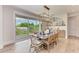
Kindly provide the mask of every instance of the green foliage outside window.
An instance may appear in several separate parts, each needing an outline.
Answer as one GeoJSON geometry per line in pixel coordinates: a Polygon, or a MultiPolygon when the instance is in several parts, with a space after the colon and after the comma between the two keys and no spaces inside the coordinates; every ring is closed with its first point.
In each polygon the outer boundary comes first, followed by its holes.
{"type": "Polygon", "coordinates": [[[29,23],[21,23],[17,25],[16,25],[16,35],[29,35],[27,34],[31,33],[35,31],[38,31],[39,29],[39,24],[36,24],[36,25],[32,23],[31,24],[29,23]],[[28,28],[28,29],[24,31],[19,29],[17,29],[17,27],[24,27],[28,28]]]}

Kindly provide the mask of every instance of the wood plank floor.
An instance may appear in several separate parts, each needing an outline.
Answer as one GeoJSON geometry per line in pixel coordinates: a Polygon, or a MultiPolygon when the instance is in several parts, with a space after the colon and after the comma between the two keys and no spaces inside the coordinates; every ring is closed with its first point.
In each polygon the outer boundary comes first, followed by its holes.
{"type": "MultiPolygon", "coordinates": [[[[69,37],[69,39],[60,39],[57,45],[53,47],[50,48],[50,52],[46,51],[48,50],[43,50],[38,53],[79,53],[79,38],[73,37],[69,37]]],[[[24,40],[26,41],[19,42],[15,44],[5,47],[5,48],[0,50],[0,53],[29,53],[29,51],[30,41],[28,40],[24,40]]]]}

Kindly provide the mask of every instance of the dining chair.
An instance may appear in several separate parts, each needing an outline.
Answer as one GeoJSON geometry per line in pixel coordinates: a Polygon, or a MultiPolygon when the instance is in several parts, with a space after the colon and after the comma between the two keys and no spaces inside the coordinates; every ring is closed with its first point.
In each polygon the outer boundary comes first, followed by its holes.
{"type": "Polygon", "coordinates": [[[57,45],[58,35],[58,33],[57,33],[49,36],[47,41],[43,41],[43,44],[44,42],[47,46],[48,53],[49,52],[50,52],[49,48],[50,50],[50,45],[54,45],[52,46],[57,45]]]}
{"type": "Polygon", "coordinates": [[[30,38],[31,42],[29,51],[30,53],[33,49],[33,52],[37,52],[36,53],[40,52],[40,47],[42,44],[42,42],[38,40],[38,38],[32,35],[31,36],[31,40],[30,38]]]}
{"type": "Polygon", "coordinates": [[[57,45],[58,39],[58,35],[60,34],[57,33],[53,35],[52,34],[53,44],[56,45],[57,45]]]}

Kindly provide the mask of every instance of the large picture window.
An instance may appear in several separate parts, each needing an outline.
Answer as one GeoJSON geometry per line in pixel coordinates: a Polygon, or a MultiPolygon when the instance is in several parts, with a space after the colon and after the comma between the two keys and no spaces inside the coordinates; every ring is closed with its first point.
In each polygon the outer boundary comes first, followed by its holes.
{"type": "Polygon", "coordinates": [[[37,32],[39,32],[39,28],[41,28],[39,26],[41,25],[39,20],[31,19],[19,17],[16,17],[16,34],[17,38],[15,39],[21,39],[27,36],[32,33],[37,32]]]}

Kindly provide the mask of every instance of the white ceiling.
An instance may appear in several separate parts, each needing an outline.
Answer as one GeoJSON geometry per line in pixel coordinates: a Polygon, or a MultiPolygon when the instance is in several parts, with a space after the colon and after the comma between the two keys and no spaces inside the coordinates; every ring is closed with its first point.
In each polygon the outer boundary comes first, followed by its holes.
{"type": "MultiPolygon", "coordinates": [[[[50,7],[50,11],[52,14],[59,13],[66,13],[79,12],[79,5],[48,5],[49,9],[50,7]]],[[[16,5],[14,6],[25,10],[28,11],[38,14],[42,13],[44,11],[43,6],[44,5],[16,5]]]]}

